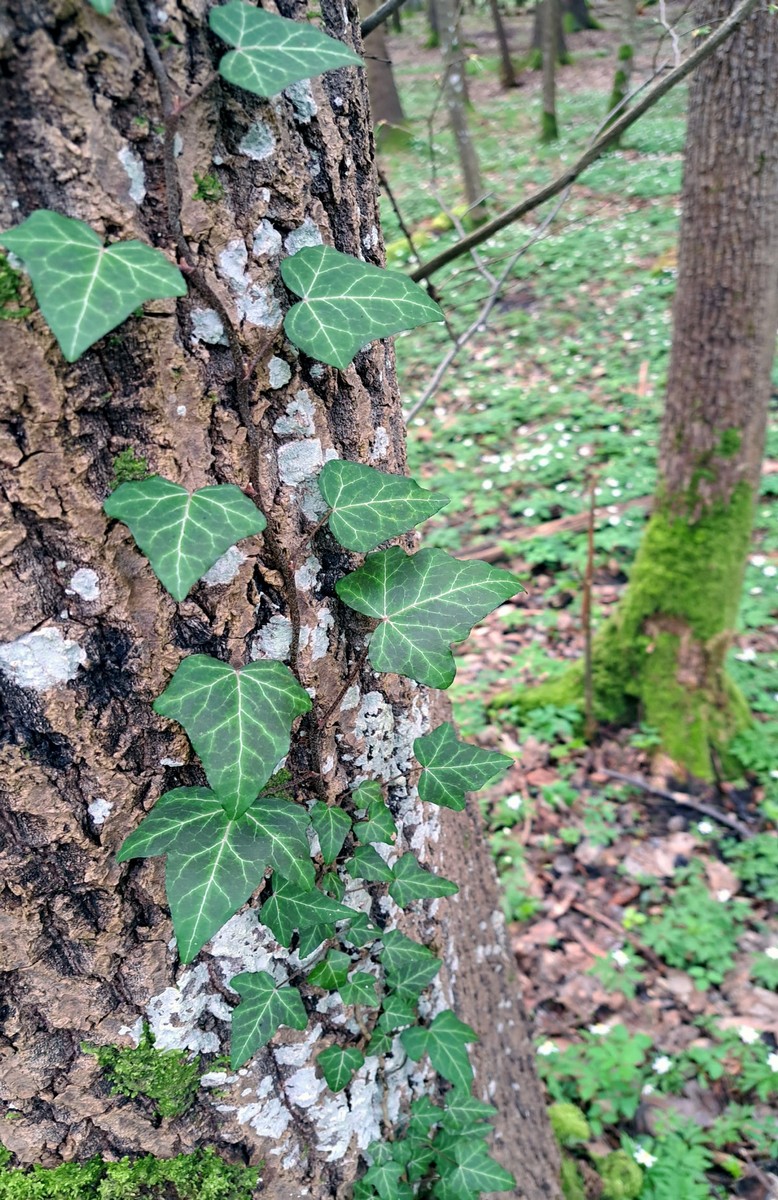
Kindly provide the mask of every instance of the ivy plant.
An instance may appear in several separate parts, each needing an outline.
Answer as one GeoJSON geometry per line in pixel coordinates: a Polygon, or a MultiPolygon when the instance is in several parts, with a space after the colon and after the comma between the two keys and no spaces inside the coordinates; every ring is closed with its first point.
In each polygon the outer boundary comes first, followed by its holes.
{"type": "MultiPolygon", "coordinates": [[[[425,1097],[412,1103],[397,1134],[369,1148],[354,1200],[470,1200],[480,1192],[513,1188],[513,1179],[487,1154],[490,1108],[471,1095],[473,1072],[467,1049],[478,1034],[448,1009],[429,1017],[431,1004],[423,995],[440,972],[441,960],[429,947],[349,904],[348,880],[387,892],[398,908],[452,896],[458,886],[420,863],[404,839],[391,792],[376,778],[357,777],[343,795],[332,795],[313,771],[300,776],[291,750],[300,719],[309,745],[319,737],[332,712],[314,714],[292,653],[289,667],[278,661],[229,662],[203,653],[183,657],[153,709],[185,729],[209,786],[179,787],[161,796],[118,851],[119,863],[163,854],[168,902],[180,960],[187,964],[242,906],[255,897],[260,922],[290,954],[286,971],[246,971],[232,978],[231,1065],[240,1069],[283,1028],[306,1029],[318,990],[336,995],[358,1018],[344,1027],[343,1039],[318,1053],[317,1068],[333,1093],[347,1089],[369,1059],[398,1053],[425,1064],[440,1077],[441,1107],[425,1097]]],[[[456,675],[452,646],[467,637],[474,624],[521,588],[516,576],[483,563],[459,561],[440,550],[377,549],[439,512],[449,501],[409,479],[358,463],[332,460],[318,476],[324,515],[310,537],[326,522],[345,564],[354,553],[368,558],[334,583],[343,604],[375,621],[366,652],[375,671],[404,675],[432,687],[447,688],[456,675]]],[[[39,307],[68,361],[75,361],[146,301],[184,296],[187,282],[162,251],[134,240],[108,244],[81,220],[40,210],[0,237],[28,270],[39,307]]],[[[344,370],[367,342],[443,318],[438,305],[411,280],[324,245],[303,248],[281,263],[282,279],[294,297],[283,324],[292,346],[322,363],[344,370]]],[[[219,482],[192,491],[155,473],[147,476],[126,478],[104,502],[107,517],[125,523],[171,601],[180,603],[220,556],[243,539],[263,533],[268,521],[254,501],[261,489],[219,482]]],[[[260,97],[271,97],[293,83],[362,61],[348,47],[309,25],[277,16],[239,0],[210,9],[209,28],[230,47],[217,64],[222,79],[260,97]]],[[[465,807],[465,794],[489,784],[512,760],[461,742],[446,723],[415,740],[420,799],[456,810],[465,807]]],[[[235,325],[230,340],[238,384],[250,375],[235,325]]],[[[283,578],[295,579],[296,554],[283,549],[283,578]]],[[[293,581],[283,595],[290,613],[297,605],[293,581]]],[[[110,14],[113,0],[89,0],[99,13],[110,14]]],[[[199,270],[192,280],[201,291],[209,287],[199,270]]]]}

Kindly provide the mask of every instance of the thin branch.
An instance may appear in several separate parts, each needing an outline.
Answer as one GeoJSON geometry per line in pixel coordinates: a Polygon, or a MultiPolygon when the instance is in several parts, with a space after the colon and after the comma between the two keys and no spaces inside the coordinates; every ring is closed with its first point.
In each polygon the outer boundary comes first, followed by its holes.
{"type": "Polygon", "coordinates": [[[716,32],[712,34],[678,67],[671,71],[653,87],[582,154],[575,163],[544,188],[500,214],[410,273],[410,278],[417,281],[427,278],[455,259],[465,254],[569,187],[581,174],[610,148],[615,140],[727,40],[759,4],[761,0],[743,0],[716,32]]]}
{"type": "Polygon", "coordinates": [[[361,35],[363,39],[368,36],[371,32],[387,20],[395,12],[400,9],[406,0],[384,0],[386,1],[373,12],[368,15],[361,24],[360,29],[361,35]]]}
{"type": "Polygon", "coordinates": [[[674,792],[657,787],[638,777],[607,769],[601,768],[599,773],[628,784],[651,795],[670,801],[676,805],[689,808],[735,831],[743,839],[750,839],[753,835],[751,830],[735,818],[715,808],[684,793],[674,792]]]}

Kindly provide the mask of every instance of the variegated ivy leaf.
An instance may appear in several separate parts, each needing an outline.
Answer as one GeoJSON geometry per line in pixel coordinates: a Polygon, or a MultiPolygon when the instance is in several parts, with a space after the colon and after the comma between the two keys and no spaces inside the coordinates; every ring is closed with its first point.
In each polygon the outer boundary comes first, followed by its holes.
{"type": "Polygon", "coordinates": [[[333,936],[335,923],[353,917],[355,911],[330,898],[315,888],[311,891],[302,890],[291,883],[281,882],[274,890],[273,894],[263,905],[261,911],[261,921],[270,928],[279,943],[288,948],[296,929],[299,933],[316,929],[320,941],[333,936]]]}
{"type": "Polygon", "coordinates": [[[478,1099],[470,1093],[469,1089],[455,1088],[446,1095],[445,1108],[441,1122],[444,1129],[460,1136],[481,1135],[488,1130],[488,1124],[497,1113],[497,1108],[478,1099]]]}
{"type": "Polygon", "coordinates": [[[353,879],[361,879],[371,882],[390,882],[393,878],[392,870],[378,852],[369,845],[363,845],[356,848],[353,857],[346,863],[346,869],[353,879]]]}
{"type": "Polygon", "coordinates": [[[414,740],[414,755],[422,766],[418,787],[420,799],[457,811],[464,810],[466,803],[466,793],[481,789],[507,770],[514,762],[509,756],[482,749],[457,739],[453,726],[446,722],[437,727],[430,733],[414,740]]]}
{"type": "Polygon", "coordinates": [[[371,1166],[360,1181],[370,1187],[369,1195],[378,1197],[382,1200],[412,1200],[413,1191],[409,1184],[402,1178],[405,1172],[402,1164],[394,1161],[385,1161],[371,1166]]]}
{"type": "Polygon", "coordinates": [[[287,986],[279,986],[267,971],[241,973],[230,980],[230,986],[241,995],[241,1001],[232,1014],[231,1031],[231,1067],[235,1070],[241,1067],[263,1046],[271,1039],[282,1025],[301,1030],[306,1029],[308,1017],[298,989],[287,986]]]}
{"type": "Polygon", "coordinates": [[[477,1034],[470,1026],[459,1020],[451,1010],[445,1010],[437,1015],[428,1027],[414,1026],[404,1030],[400,1035],[402,1043],[409,1056],[417,1062],[426,1052],[434,1068],[438,1073],[457,1087],[469,1089],[473,1080],[473,1071],[466,1047],[467,1043],[478,1041],[477,1034]]]}
{"type": "Polygon", "coordinates": [[[326,246],[304,247],[281,264],[281,275],[288,288],[303,299],[288,311],[283,325],[290,340],[312,358],[345,370],[359,349],[376,339],[387,337],[400,331],[443,319],[442,311],[423,289],[400,273],[377,267],[326,246]]]}
{"type": "Polygon", "coordinates": [[[362,64],[362,59],[342,43],[321,32],[313,26],[278,16],[241,0],[231,0],[225,5],[212,8],[209,17],[210,28],[224,41],[235,48],[224,55],[219,64],[219,73],[228,81],[261,97],[272,97],[292,84],[339,67],[362,64]]]}
{"type": "Polygon", "coordinates": [[[376,670],[405,675],[431,687],[447,688],[455,677],[455,666],[451,645],[466,638],[474,624],[522,588],[518,577],[507,571],[494,568],[483,562],[457,560],[440,549],[426,549],[410,556],[397,545],[386,550],[370,555],[363,566],[336,583],[336,591],[342,600],[357,611],[381,622],[370,638],[369,659],[376,670]]]}
{"type": "Polygon", "coordinates": [[[155,711],[176,721],[184,727],[202,763],[210,784],[229,816],[238,817],[251,805],[279,762],[288,753],[292,722],[311,707],[310,698],[286,666],[277,662],[254,662],[238,670],[208,655],[192,655],[181,662],[167,688],[154,703],[155,711]]]}
{"type": "Polygon", "coordinates": [[[330,509],[329,528],[343,548],[358,552],[367,552],[391,538],[406,532],[435,514],[449,502],[448,497],[434,494],[422,488],[411,478],[389,474],[359,463],[336,459],[325,464],[318,477],[321,492],[330,509]]]}
{"type": "Polygon", "coordinates": [[[426,869],[419,864],[414,854],[409,852],[400,857],[392,871],[394,878],[388,889],[390,895],[400,907],[405,907],[415,899],[443,897],[455,894],[459,889],[455,883],[426,869]]]}
{"type": "Polygon", "coordinates": [[[67,361],[74,362],[88,348],[130,316],[144,301],[185,295],[188,287],[180,271],[158,250],[135,240],[116,243],[106,247],[96,232],[83,222],[46,210],[37,210],[18,226],[0,234],[0,243],[21,258],[30,276],[38,304],[67,361]]]}
{"type": "Polygon", "coordinates": [[[296,888],[313,887],[314,873],[308,854],[307,830],[308,816],[301,807],[280,798],[264,797],[238,819],[231,819],[213,792],[205,788],[181,788],[165,794],[135,832],[126,839],[117,857],[122,861],[166,852],[166,889],[181,960],[188,963],[257,888],[269,866],[295,881],[296,888]]]}
{"type": "Polygon", "coordinates": [[[308,975],[308,982],[326,990],[332,990],[339,989],[346,981],[348,972],[352,965],[350,956],[338,950],[333,949],[329,951],[325,959],[316,965],[308,975]]]}
{"type": "Polygon", "coordinates": [[[122,483],[105,501],[104,510],[108,516],[119,520],[129,527],[138,546],[147,557],[156,576],[174,599],[180,601],[226,550],[245,537],[261,532],[266,526],[266,519],[253,502],[235,485],[220,485],[204,487],[191,493],[181,486],[159,476],[152,476],[144,480],[122,483]]]}
{"type": "Polygon", "coordinates": [[[351,828],[351,821],[348,815],[340,808],[334,805],[329,805],[317,800],[310,812],[313,828],[318,836],[323,860],[328,865],[336,859],[351,828]]]}
{"type": "Polygon", "coordinates": [[[382,934],[383,947],[378,958],[385,970],[387,987],[398,994],[398,998],[415,999],[430,984],[440,970],[441,962],[428,948],[412,940],[397,930],[392,930],[382,934]]]}
{"type": "Polygon", "coordinates": [[[378,1002],[376,995],[376,980],[374,976],[365,972],[357,972],[339,986],[339,993],[342,1000],[345,1005],[376,1007],[378,1002]]]}
{"type": "Polygon", "coordinates": [[[366,803],[366,812],[365,819],[354,823],[354,833],[361,843],[374,843],[393,844],[397,835],[396,823],[381,793],[380,787],[376,784],[364,784],[353,795],[354,803],[360,806],[366,803]],[[367,787],[372,788],[368,798],[367,787]]]}
{"type": "Polygon", "coordinates": [[[470,1200],[471,1196],[486,1192],[512,1191],[516,1186],[515,1178],[491,1157],[482,1138],[463,1138],[456,1136],[450,1151],[453,1161],[452,1166],[447,1165],[445,1173],[436,1187],[436,1193],[440,1200],[470,1200]]]}
{"type": "Polygon", "coordinates": [[[332,1046],[317,1055],[317,1063],[321,1068],[328,1085],[333,1092],[338,1092],[344,1089],[351,1081],[353,1075],[364,1063],[364,1054],[356,1047],[346,1047],[332,1046]]]}

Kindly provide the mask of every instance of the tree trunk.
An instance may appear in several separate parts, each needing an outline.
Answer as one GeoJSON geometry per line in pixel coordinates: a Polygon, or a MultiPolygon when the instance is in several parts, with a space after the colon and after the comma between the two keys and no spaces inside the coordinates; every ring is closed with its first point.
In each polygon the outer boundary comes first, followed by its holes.
{"type": "MultiPolygon", "coordinates": [[[[625,98],[629,95],[635,50],[637,5],[635,0],[623,0],[623,40],[617,54],[617,66],[608,103],[606,127],[623,112],[625,98]]],[[[619,139],[614,139],[614,144],[618,145],[619,139]]]]}
{"type": "MultiPolygon", "coordinates": [[[[535,6],[531,47],[530,64],[533,70],[541,70],[543,61],[543,42],[545,23],[545,6],[546,0],[538,0],[535,6]]],[[[557,2],[556,9],[556,48],[557,60],[560,65],[567,65],[570,60],[567,49],[564,29],[562,21],[562,6],[557,2]]]]}
{"type": "Polygon", "coordinates": [[[426,12],[429,25],[429,35],[426,44],[428,48],[437,48],[440,44],[440,30],[437,0],[426,0],[426,12]]]}
{"type": "MultiPolygon", "coordinates": [[[[674,332],[661,441],[658,487],[652,512],[618,612],[594,642],[594,681],[598,717],[614,721],[639,710],[644,720],[659,731],[665,752],[697,776],[710,779],[717,774],[712,752],[719,752],[727,769],[726,743],[749,720],[745,703],[725,672],[725,658],[734,634],[759,485],[778,323],[778,26],[769,10],[757,12],[695,72],[690,90],[674,332]]],[[[532,704],[570,702],[581,696],[582,669],[533,691],[532,704]]],[[[727,0],[714,0],[700,12],[700,23],[715,27],[731,11],[727,0]]]]}
{"type": "Polygon", "coordinates": [[[506,31],[499,5],[499,0],[489,0],[490,7],[500,54],[501,65],[500,70],[500,78],[501,84],[505,89],[512,88],[518,85],[506,31]]]}
{"type": "Polygon", "coordinates": [[[541,130],[541,142],[548,143],[558,139],[558,130],[556,114],[556,69],[557,47],[556,41],[559,7],[559,0],[544,0],[543,5],[544,14],[543,33],[543,76],[541,130]]]}
{"type": "MultiPolygon", "coordinates": [[[[382,146],[407,144],[410,137],[394,77],[385,27],[382,23],[364,39],[365,64],[372,120],[378,144],[382,146]]],[[[369,0],[359,8],[364,17],[377,8],[377,0],[369,0]]]]}
{"type": "MultiPolygon", "coordinates": [[[[236,412],[233,361],[197,296],[151,304],[156,317],[133,318],[72,365],[66,365],[37,309],[26,320],[0,321],[3,488],[2,664],[2,957],[5,983],[0,1097],[15,1119],[3,1121],[2,1141],[24,1165],[147,1153],[164,1158],[207,1145],[234,1162],[263,1163],[263,1200],[346,1195],[363,1150],[430,1082],[410,1063],[384,1075],[384,1060],[368,1059],[348,1093],[331,1094],[314,1072],[313,1059],[344,1018],[324,1004],[306,1034],[286,1030],[236,1074],[217,1062],[228,1042],[231,975],[285,955],[248,905],[235,916],[189,967],[176,960],[159,858],[118,866],[115,851],[164,789],[202,781],[182,731],[156,716],[151,706],[184,655],[195,649],[230,660],[282,656],[288,599],[278,547],[296,547],[310,523],[316,469],[333,454],[397,472],[405,468],[404,436],[392,347],[377,342],[343,373],[314,363],[284,341],[279,257],[319,238],[374,262],[383,258],[366,94],[361,71],[330,72],[267,103],[217,83],[181,117],[182,222],[204,272],[236,317],[244,351],[257,362],[253,416],[259,426],[270,536],[244,543],[178,606],[161,590],[124,526],[108,522],[100,508],[123,458],[189,486],[249,480],[246,431],[236,412]],[[83,1043],[132,1045],[146,1020],[160,1048],[199,1052],[202,1077],[194,1106],[183,1116],[158,1120],[149,1102],[115,1096],[83,1043]],[[194,198],[194,175],[213,175],[225,190],[218,204],[194,198]]],[[[0,227],[6,229],[40,206],[86,220],[110,237],[139,237],[169,251],[157,95],[139,38],[116,9],[110,17],[57,0],[9,0],[5,20],[5,69],[1,98],[0,227]]],[[[549,1136],[488,856],[476,815],[424,812],[408,770],[413,737],[429,727],[434,696],[408,681],[362,668],[325,746],[326,788],[335,794],[359,774],[384,779],[403,818],[401,836],[463,886],[459,898],[425,906],[421,920],[445,959],[438,1000],[474,1023],[483,1039],[474,1054],[477,1093],[500,1107],[495,1153],[515,1174],[522,1197],[558,1199],[558,1160],[549,1136]]],[[[321,705],[339,694],[363,636],[333,595],[343,558],[324,534],[296,579],[305,642],[298,671],[321,705]]],[[[179,2],[148,14],[176,93],[190,96],[214,69],[203,4],[179,2]]],[[[343,36],[343,6],[325,2],[322,15],[333,36],[343,36]]]]}
{"type": "Polygon", "coordinates": [[[563,23],[569,32],[578,32],[584,30],[595,30],[601,28],[600,24],[593,18],[587,0],[564,0],[563,9],[563,23]]]}
{"type": "Polygon", "coordinates": [[[454,136],[461,169],[465,198],[470,210],[469,218],[474,221],[486,219],[483,201],[484,191],[477,154],[468,126],[465,58],[462,47],[458,11],[453,0],[436,0],[445,73],[445,97],[450,126],[454,136]]]}

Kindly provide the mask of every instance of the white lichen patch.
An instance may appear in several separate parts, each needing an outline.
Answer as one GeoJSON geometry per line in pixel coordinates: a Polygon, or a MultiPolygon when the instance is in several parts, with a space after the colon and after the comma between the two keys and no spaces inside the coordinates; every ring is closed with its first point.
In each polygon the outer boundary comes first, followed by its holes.
{"type": "Polygon", "coordinates": [[[389,449],[390,443],[389,436],[386,430],[383,426],[378,426],[375,431],[373,444],[370,455],[371,461],[376,462],[385,458],[389,449]]]}
{"type": "Polygon", "coordinates": [[[295,440],[280,447],[277,455],[280,481],[294,487],[318,473],[325,461],[320,438],[295,440]]]}
{"type": "Polygon", "coordinates": [[[212,309],[196,308],[191,311],[192,333],[192,342],[200,341],[209,344],[227,345],[228,341],[221,318],[217,312],[212,309]]]}
{"type": "Polygon", "coordinates": [[[253,232],[252,255],[257,258],[276,257],[280,254],[283,242],[282,236],[267,219],[263,219],[253,232]]]}
{"type": "Polygon", "coordinates": [[[233,239],[220,254],[218,260],[220,273],[227,281],[234,298],[240,319],[261,327],[275,328],[281,323],[282,314],[278,300],[271,288],[263,286],[253,281],[247,270],[248,254],[244,242],[240,239],[233,239]]]}
{"type": "Polygon", "coordinates": [[[80,667],[86,664],[86,654],[78,643],[65,637],[56,627],[45,627],[26,634],[12,642],[0,644],[0,670],[20,687],[42,692],[73,679],[80,667]]]}
{"type": "Polygon", "coordinates": [[[301,226],[289,233],[284,240],[284,248],[289,255],[293,255],[302,248],[320,245],[324,242],[318,226],[307,216],[301,226]]]}
{"type": "Polygon", "coordinates": [[[379,234],[376,226],[372,225],[369,233],[362,238],[363,247],[367,250],[375,249],[379,243],[379,234]]]}
{"type": "Polygon", "coordinates": [[[285,615],[277,614],[270,618],[266,625],[256,634],[251,643],[250,658],[255,659],[271,659],[277,661],[284,661],[288,656],[291,648],[292,632],[291,621],[285,615]]]}
{"type": "Polygon", "coordinates": [[[273,389],[278,389],[286,385],[291,378],[292,372],[288,363],[283,359],[274,355],[270,360],[268,366],[269,386],[273,389]]]}
{"type": "Polygon", "coordinates": [[[126,174],[129,181],[128,193],[131,200],[139,206],[144,202],[146,194],[144,162],[126,145],[120,149],[117,156],[126,174]]]}
{"type": "Polygon", "coordinates": [[[311,84],[307,78],[294,83],[285,89],[283,95],[291,101],[297,121],[302,124],[307,124],[318,113],[318,108],[313,96],[311,84]]]}
{"type": "Polygon", "coordinates": [[[261,161],[273,155],[276,146],[276,142],[273,132],[265,122],[257,119],[248,129],[239,143],[239,153],[254,161],[261,161]]]}
{"type": "Polygon", "coordinates": [[[273,427],[274,432],[280,436],[292,436],[298,438],[310,437],[315,434],[314,406],[306,389],[301,389],[295,393],[295,397],[286,407],[285,414],[277,419],[273,427]]]}
{"type": "Polygon", "coordinates": [[[298,1108],[307,1109],[312,1108],[327,1089],[326,1081],[318,1076],[314,1067],[307,1067],[297,1071],[284,1082],[284,1092],[288,1102],[298,1108]]]}
{"type": "Polygon", "coordinates": [[[169,987],[148,1002],[146,1009],[149,1026],[154,1036],[157,1049],[183,1049],[205,1053],[217,1053],[220,1048],[219,1038],[215,1032],[201,1029],[200,1022],[209,1014],[225,1022],[230,1021],[231,1011],[222,998],[210,990],[208,970],[205,964],[199,964],[183,971],[176,986],[169,987]]]}
{"type": "Polygon", "coordinates": [[[232,977],[245,971],[257,972],[266,970],[280,985],[288,980],[288,971],[286,967],[287,951],[277,945],[270,930],[259,922],[256,912],[251,909],[232,916],[209,943],[209,952],[216,960],[217,965],[226,985],[232,977]]]}
{"type": "Polygon", "coordinates": [[[322,1024],[316,1023],[305,1032],[300,1041],[295,1042],[276,1048],[273,1052],[276,1063],[280,1066],[300,1067],[307,1063],[318,1040],[322,1034],[322,1024]]]}
{"type": "Polygon", "coordinates": [[[216,560],[206,573],[201,577],[203,582],[209,586],[225,585],[231,582],[238,573],[247,556],[236,547],[232,546],[216,560]]]}
{"type": "Polygon", "coordinates": [[[300,633],[300,649],[310,648],[312,661],[317,661],[328,654],[329,644],[329,632],[334,624],[334,619],[328,608],[324,607],[319,613],[316,627],[302,626],[300,633]]]}
{"type": "Polygon", "coordinates": [[[79,568],[74,573],[65,592],[69,595],[77,594],[84,600],[89,602],[96,601],[100,596],[99,576],[92,568],[79,568]]]}
{"type": "Polygon", "coordinates": [[[357,707],[359,702],[361,693],[358,684],[353,684],[345,693],[340,706],[340,711],[345,712],[350,711],[357,707]]]}
{"type": "Polygon", "coordinates": [[[362,696],[355,724],[355,736],[358,742],[364,744],[364,749],[355,759],[355,766],[366,776],[379,778],[391,783],[401,782],[395,763],[395,749],[394,745],[395,723],[393,710],[380,692],[372,691],[362,696]]]}
{"type": "Polygon", "coordinates": [[[327,510],[327,505],[316,480],[312,478],[304,481],[299,489],[299,499],[301,511],[309,521],[316,522],[327,510]]]}
{"type": "Polygon", "coordinates": [[[310,591],[317,586],[319,573],[321,569],[321,561],[314,555],[309,555],[304,562],[295,572],[295,582],[298,589],[302,591],[310,591]]]}
{"type": "Polygon", "coordinates": [[[112,810],[112,804],[103,798],[97,798],[88,805],[87,811],[92,823],[96,826],[103,825],[112,810]]]}

